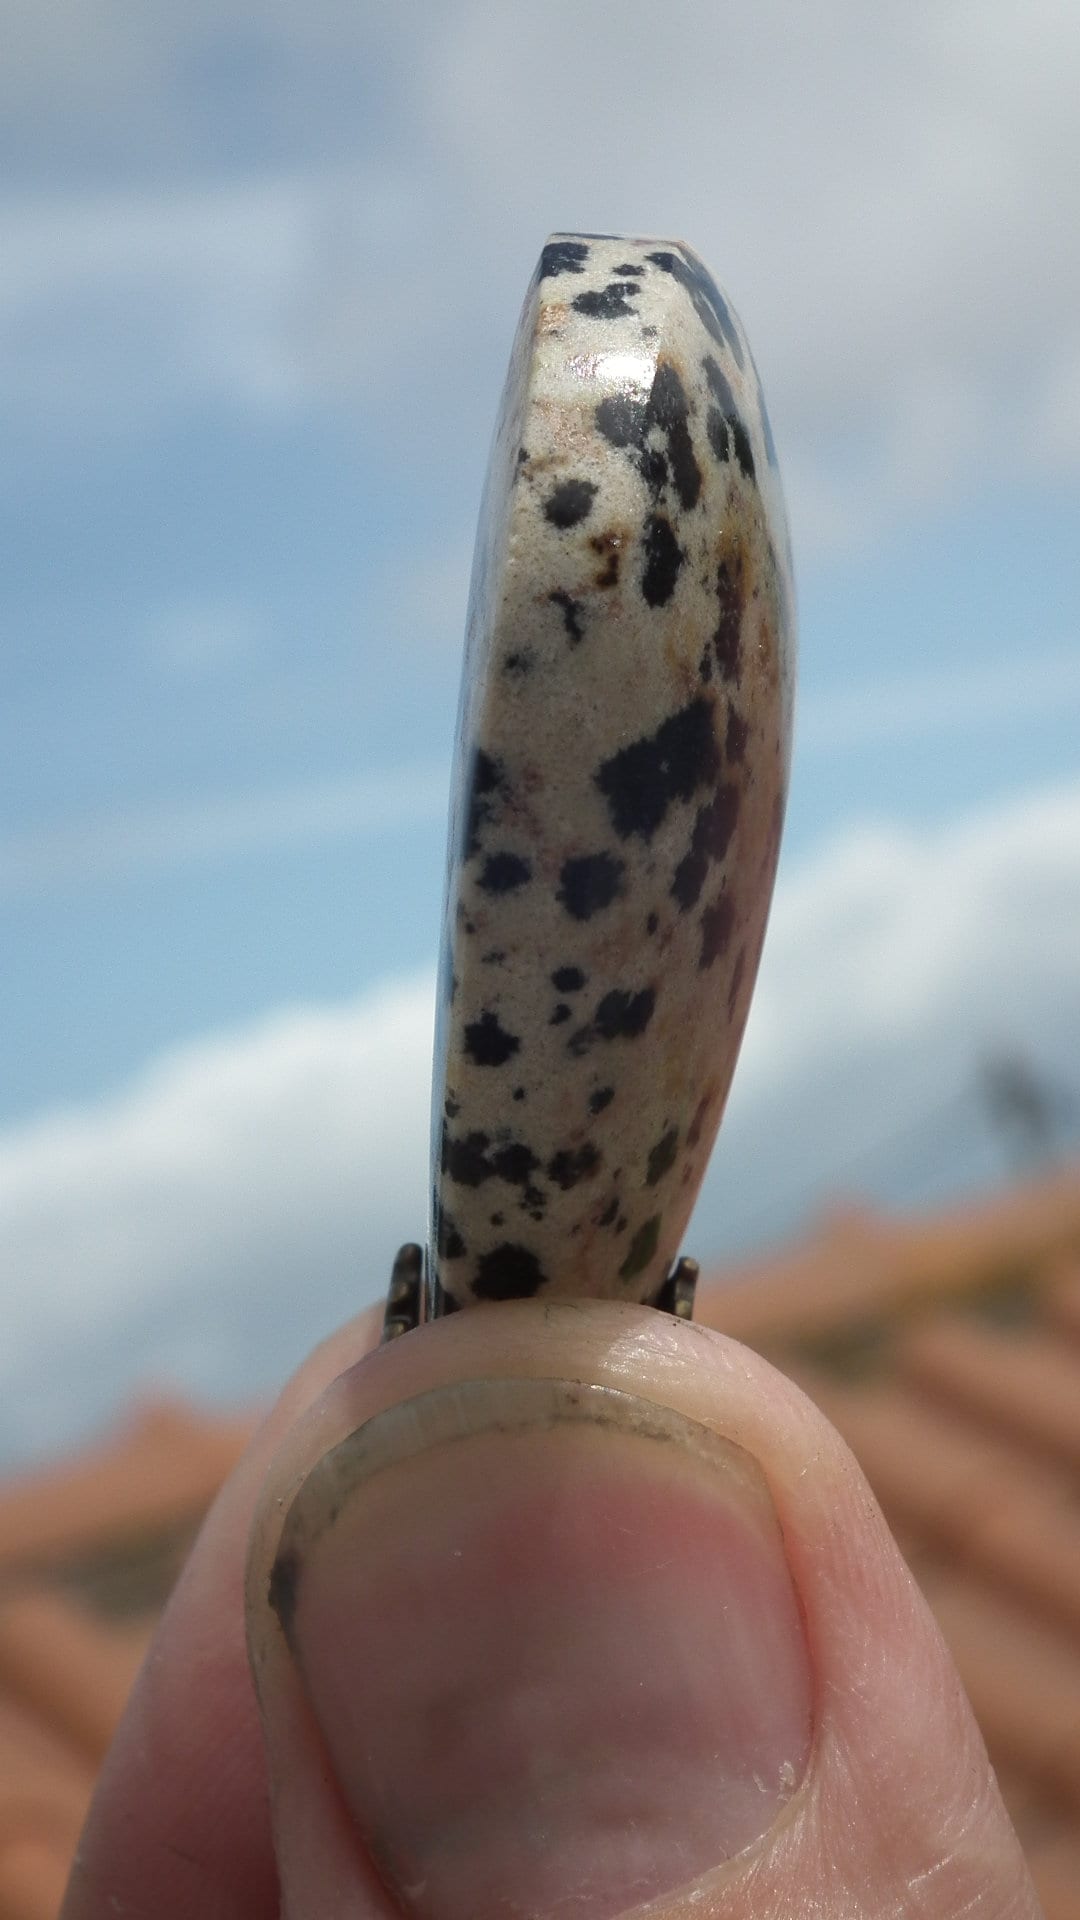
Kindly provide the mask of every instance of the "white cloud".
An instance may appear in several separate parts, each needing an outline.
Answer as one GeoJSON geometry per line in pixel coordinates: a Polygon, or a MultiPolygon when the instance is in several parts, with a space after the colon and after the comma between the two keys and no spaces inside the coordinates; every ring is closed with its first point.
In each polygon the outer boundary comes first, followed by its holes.
{"type": "Polygon", "coordinates": [[[158,1061],[122,1093],[87,1108],[56,1113],[0,1137],[0,1214],[5,1220],[3,1400],[0,1443],[38,1438],[34,1402],[40,1385],[52,1413],[67,1387],[67,1417],[53,1435],[62,1439],[108,1411],[134,1382],[164,1377],[198,1391],[237,1396],[270,1378],[302,1347],[382,1289],[396,1244],[424,1233],[432,993],[427,979],[388,987],[344,1008],[291,1010],[246,1032],[185,1048],[158,1061]]]}
{"type": "MultiPolygon", "coordinates": [[[[0,401],[14,419],[66,437],[155,427],[163,415],[207,400],[260,413],[310,404],[325,388],[326,329],[340,321],[340,264],[384,247],[410,211],[387,170],[309,168],[289,173],[187,186],[116,188],[94,194],[72,191],[0,199],[0,247],[6,267],[0,286],[0,401]]],[[[351,380],[370,386],[401,338],[401,301],[391,282],[375,280],[363,313],[350,313],[348,352],[351,380]]]]}
{"type": "MultiPolygon", "coordinates": [[[[380,1292],[395,1244],[424,1232],[432,987],[427,978],[387,988],[341,1008],[298,1010],[163,1058],[115,1097],[10,1129],[0,1140],[0,1209],[5,1219],[4,1352],[0,1362],[0,1448],[65,1441],[148,1377],[234,1398],[269,1386],[330,1323],[380,1292]]],[[[689,1241],[704,1257],[784,1228],[801,1207],[860,1174],[896,1197],[992,1170],[995,1163],[969,1091],[977,1068],[993,1049],[1009,1049],[1080,1092],[1080,785],[1070,785],[922,835],[882,828],[854,831],[781,885],[735,1093],[689,1241]]]]}
{"type": "Polygon", "coordinates": [[[330,840],[377,834],[419,823],[437,822],[445,812],[450,773],[438,765],[423,763],[346,777],[305,782],[270,790],[203,797],[168,805],[157,804],[21,830],[0,838],[0,897],[40,894],[140,875],[330,840]]]}
{"type": "Polygon", "coordinates": [[[1029,1064],[1071,1115],[1075,1144],[1080,1108],[1080,783],[1002,803],[933,833],[868,826],[850,832],[779,888],[760,981],[731,1108],[697,1216],[704,1246],[780,1230],[821,1193],[866,1183],[897,1201],[948,1193],[965,1180],[995,1177],[1005,1165],[977,1101],[978,1075],[995,1057],[1015,1057],[1029,1064]]]}

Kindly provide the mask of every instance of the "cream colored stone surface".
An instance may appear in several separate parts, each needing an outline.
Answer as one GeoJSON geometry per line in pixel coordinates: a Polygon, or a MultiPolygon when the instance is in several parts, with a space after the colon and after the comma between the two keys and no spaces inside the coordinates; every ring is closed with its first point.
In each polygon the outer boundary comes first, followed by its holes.
{"type": "Polygon", "coordinates": [[[661,241],[555,236],[528,294],[515,343],[485,490],[469,615],[449,856],[435,1090],[433,1247],[440,1283],[457,1303],[540,1292],[653,1299],[676,1253],[723,1111],[757,971],[776,863],[788,776],[794,664],[793,598],[787,529],[774,451],[750,349],[732,309],[689,249],[661,241]]]}

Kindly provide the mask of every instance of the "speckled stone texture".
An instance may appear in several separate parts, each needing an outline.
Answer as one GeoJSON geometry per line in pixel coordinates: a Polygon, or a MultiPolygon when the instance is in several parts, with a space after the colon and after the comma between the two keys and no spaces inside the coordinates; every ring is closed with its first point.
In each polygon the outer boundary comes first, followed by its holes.
{"type": "Polygon", "coordinates": [[[755,979],[776,867],[789,767],[795,643],[790,551],[775,452],[751,351],[732,308],[695,255],[679,242],[559,234],[545,246],[518,328],[486,482],[470,600],[449,852],[434,1096],[432,1261],[450,1304],[542,1294],[653,1300],[676,1253],[723,1111],[755,979]]]}

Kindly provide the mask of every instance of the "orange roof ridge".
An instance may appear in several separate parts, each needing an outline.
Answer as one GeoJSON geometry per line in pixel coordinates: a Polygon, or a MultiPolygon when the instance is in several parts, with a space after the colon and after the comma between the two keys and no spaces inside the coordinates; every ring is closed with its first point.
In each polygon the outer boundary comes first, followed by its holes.
{"type": "Polygon", "coordinates": [[[50,1591],[27,1591],[0,1603],[0,1686],[9,1697],[29,1709],[95,1764],[101,1760],[112,1738],[149,1638],[145,1631],[122,1633],[101,1625],[84,1610],[50,1591]]]}
{"type": "Polygon", "coordinates": [[[761,1342],[810,1334],[922,1296],[958,1293],[1017,1263],[1027,1264],[1075,1254],[1080,1247],[1080,1165],[1072,1163],[993,1195],[983,1195],[914,1221],[847,1206],[829,1210],[811,1231],[772,1253],[714,1271],[703,1291],[701,1318],[737,1336],[761,1342]]]}
{"type": "Polygon", "coordinates": [[[57,1847],[36,1837],[28,1837],[11,1843],[0,1851],[0,1913],[4,1920],[55,1920],[64,1895],[70,1866],[71,1849],[57,1847]]]}
{"type": "Polygon", "coordinates": [[[6,1699],[0,1698],[0,1855],[12,1844],[31,1838],[70,1858],[87,1812],[93,1786],[94,1768],[34,1717],[6,1699]]]}
{"type": "Polygon", "coordinates": [[[992,1760],[1037,1780],[1056,1800],[1080,1814],[1080,1668],[1074,1644],[1052,1628],[1034,1621],[1010,1600],[989,1593],[972,1578],[951,1571],[924,1582],[928,1598],[950,1648],[987,1743],[992,1760]]]}
{"type": "Polygon", "coordinates": [[[1044,1920],[1080,1920],[1080,1835],[1061,1831],[1033,1845],[1026,1856],[1043,1910],[1044,1920]]]}
{"type": "Polygon", "coordinates": [[[1080,1516],[1067,1474],[1055,1479],[1043,1466],[950,1407],[920,1402],[917,1394],[899,1383],[881,1381],[870,1391],[824,1383],[810,1386],[811,1395],[853,1449],[891,1523],[928,1546],[949,1552],[990,1579],[991,1585],[1021,1598],[1080,1639],[1080,1516]]]}
{"type": "Polygon", "coordinates": [[[204,1510],[239,1457],[256,1423],[252,1415],[217,1416],[198,1412],[170,1400],[145,1402],[110,1435],[72,1460],[57,1462],[0,1483],[0,1573],[22,1563],[41,1562],[111,1537],[159,1529],[204,1510]]]}
{"type": "Polygon", "coordinates": [[[1076,1339],[1080,1339],[1080,1257],[1061,1262],[1052,1274],[1047,1290],[1046,1303],[1048,1317],[1059,1330],[1076,1339]]]}
{"type": "Polygon", "coordinates": [[[943,1400],[1032,1451],[1044,1453],[1061,1467],[1080,1473],[1080,1354],[1044,1331],[1002,1332],[970,1319],[942,1315],[900,1336],[894,1349],[896,1364],[903,1376],[935,1399],[943,1400]]]}

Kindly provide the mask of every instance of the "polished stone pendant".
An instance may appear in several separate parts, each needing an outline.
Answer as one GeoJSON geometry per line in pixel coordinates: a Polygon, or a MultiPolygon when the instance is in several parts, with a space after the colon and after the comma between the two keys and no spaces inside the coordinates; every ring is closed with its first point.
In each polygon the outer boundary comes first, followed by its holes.
{"type": "Polygon", "coordinates": [[[756,369],[740,321],[700,261],[680,242],[560,234],[546,244],[519,323],[490,459],[474,562],[452,794],[433,1096],[432,1216],[428,1253],[403,1248],[391,1289],[387,1333],[460,1306],[525,1297],[601,1297],[691,1311],[694,1263],[674,1260],[724,1108],[757,972],[776,867],[789,771],[795,644],[790,550],[776,457],[756,369]]]}

